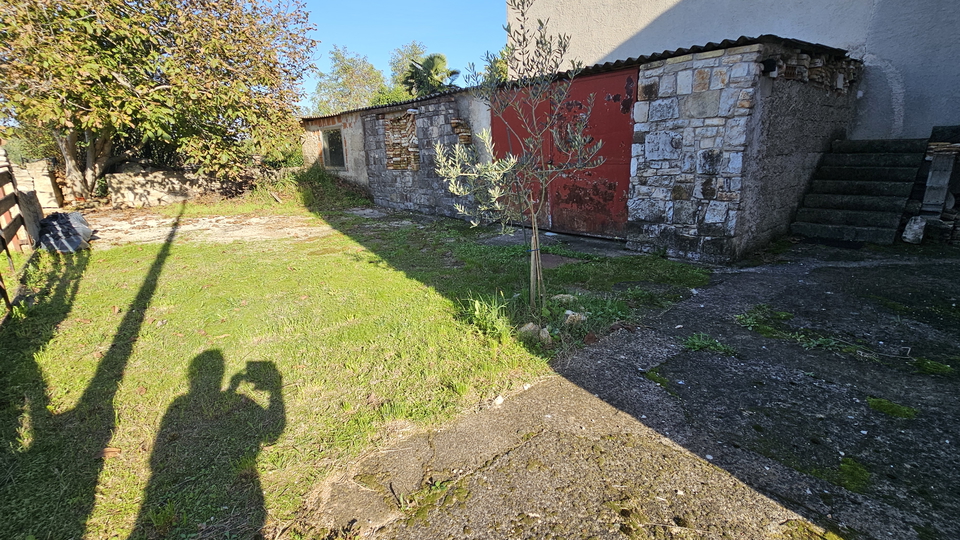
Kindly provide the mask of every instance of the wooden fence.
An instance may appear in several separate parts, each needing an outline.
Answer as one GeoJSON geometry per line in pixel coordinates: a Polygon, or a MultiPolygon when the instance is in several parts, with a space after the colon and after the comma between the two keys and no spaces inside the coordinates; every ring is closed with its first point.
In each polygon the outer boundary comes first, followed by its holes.
{"type": "MultiPolygon", "coordinates": [[[[22,229],[25,236],[29,237],[23,215],[20,211],[17,191],[13,179],[12,173],[6,163],[0,163],[0,247],[7,257],[11,275],[15,275],[16,269],[10,251],[10,247],[19,252],[23,251],[19,234],[22,229]]],[[[0,293],[6,310],[12,310],[12,305],[9,291],[0,274],[0,293]]]]}

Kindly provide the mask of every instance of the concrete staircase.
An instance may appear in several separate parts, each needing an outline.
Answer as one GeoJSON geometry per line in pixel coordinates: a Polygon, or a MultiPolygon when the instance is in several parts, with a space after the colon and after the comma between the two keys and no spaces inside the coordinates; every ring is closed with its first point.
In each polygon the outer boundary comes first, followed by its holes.
{"type": "Polygon", "coordinates": [[[911,193],[926,150],[927,140],[923,139],[834,141],[830,152],[824,156],[815,174],[810,192],[805,197],[791,228],[792,233],[819,239],[892,244],[896,237],[906,203],[911,193]]]}

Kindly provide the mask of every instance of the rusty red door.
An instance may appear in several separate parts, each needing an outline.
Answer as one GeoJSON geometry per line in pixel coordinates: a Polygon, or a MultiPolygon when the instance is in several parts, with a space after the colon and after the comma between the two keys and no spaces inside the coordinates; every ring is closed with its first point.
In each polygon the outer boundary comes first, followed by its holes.
{"type": "MultiPolygon", "coordinates": [[[[599,167],[554,180],[549,191],[547,223],[541,223],[544,228],[554,231],[605,237],[622,237],[627,220],[627,201],[629,189],[631,149],[633,134],[632,112],[636,94],[636,72],[632,70],[621,70],[605,73],[582,76],[573,80],[567,100],[561,108],[565,114],[581,114],[588,106],[592,93],[593,102],[587,134],[604,142],[600,154],[605,160],[599,167]]],[[[511,141],[504,120],[494,117],[492,123],[492,130],[498,154],[502,155],[509,151],[511,141]]]]}

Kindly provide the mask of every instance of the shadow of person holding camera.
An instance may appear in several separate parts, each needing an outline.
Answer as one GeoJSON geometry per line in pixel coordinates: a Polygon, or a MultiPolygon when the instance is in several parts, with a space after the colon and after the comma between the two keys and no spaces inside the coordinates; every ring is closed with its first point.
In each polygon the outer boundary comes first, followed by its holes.
{"type": "Polygon", "coordinates": [[[257,459],[262,446],[274,443],[285,428],[285,414],[280,373],[272,362],[248,362],[245,369],[232,377],[227,390],[221,390],[224,373],[224,358],[219,350],[207,350],[195,357],[189,365],[189,392],[175,399],[164,416],[151,453],[151,475],[131,539],[147,539],[193,535],[200,538],[257,538],[267,516],[257,468],[257,459]],[[237,389],[245,382],[252,384],[254,390],[266,392],[268,403],[265,407],[237,389]]]}

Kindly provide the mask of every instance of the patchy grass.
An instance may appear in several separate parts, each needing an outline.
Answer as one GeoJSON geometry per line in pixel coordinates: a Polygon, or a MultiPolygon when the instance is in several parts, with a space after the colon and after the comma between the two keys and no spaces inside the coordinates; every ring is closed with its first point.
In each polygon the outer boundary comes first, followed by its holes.
{"type": "Polygon", "coordinates": [[[383,222],[364,220],[341,211],[360,200],[339,194],[322,178],[273,188],[283,204],[258,191],[241,200],[187,208],[185,215],[258,212],[301,213],[308,201],[323,208],[315,223],[336,227],[336,233],[315,240],[207,244],[183,242],[128,246],[73,255],[37,257],[22,278],[32,297],[0,330],[0,538],[125,537],[254,537],[262,526],[279,527],[293,518],[307,491],[336,467],[412,428],[436,425],[460,411],[549,373],[548,360],[554,353],[635,314],[627,299],[610,289],[615,282],[637,280],[698,287],[707,281],[707,271],[654,257],[594,258],[544,273],[553,293],[577,289],[574,303],[549,302],[544,313],[531,314],[526,304],[527,254],[525,246],[489,247],[474,242],[483,233],[458,221],[410,216],[383,222]],[[532,317],[551,327],[561,345],[552,351],[526,347],[513,337],[513,329],[532,317]],[[566,310],[587,314],[584,322],[565,327],[566,310]],[[305,182],[310,194],[287,203],[287,195],[303,192],[305,182]]]}
{"type": "Polygon", "coordinates": [[[871,473],[861,464],[855,459],[851,457],[844,457],[841,461],[840,465],[835,469],[829,469],[825,470],[819,469],[812,471],[813,475],[853,492],[860,493],[865,493],[869,487],[871,482],[871,473]]]}
{"type": "Polygon", "coordinates": [[[948,375],[954,373],[954,368],[950,365],[923,358],[916,358],[914,364],[918,372],[926,374],[941,375],[948,375]]]}
{"type": "Polygon", "coordinates": [[[858,353],[858,347],[844,347],[844,342],[832,337],[823,335],[809,328],[791,329],[784,323],[794,317],[792,313],[781,311],[775,311],[769,306],[762,303],[750,309],[747,313],[737,315],[733,318],[739,325],[768,338],[791,340],[808,350],[817,348],[832,351],[848,352],[854,354],[858,353]]]}
{"type": "Polygon", "coordinates": [[[735,349],[727,345],[722,344],[716,339],[705,333],[697,333],[690,336],[683,341],[684,348],[691,351],[699,351],[704,350],[716,352],[730,356],[735,356],[737,353],[735,349]]]}
{"type": "Polygon", "coordinates": [[[886,399],[880,398],[868,397],[867,401],[870,408],[893,417],[911,419],[915,418],[918,413],[917,409],[895,403],[886,399]]]}

